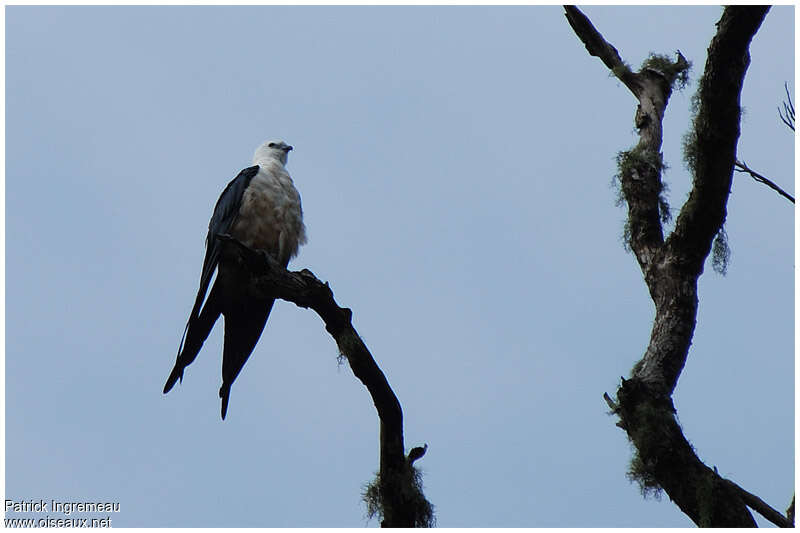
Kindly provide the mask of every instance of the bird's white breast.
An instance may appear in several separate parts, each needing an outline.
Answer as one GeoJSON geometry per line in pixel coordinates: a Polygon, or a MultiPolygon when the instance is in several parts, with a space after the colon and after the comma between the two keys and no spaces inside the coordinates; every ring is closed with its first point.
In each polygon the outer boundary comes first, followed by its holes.
{"type": "Polygon", "coordinates": [[[296,254],[300,245],[305,243],[306,239],[300,197],[289,175],[278,161],[259,162],[259,171],[253,178],[243,196],[238,215],[232,229],[233,236],[253,248],[267,251],[284,266],[296,254]]]}

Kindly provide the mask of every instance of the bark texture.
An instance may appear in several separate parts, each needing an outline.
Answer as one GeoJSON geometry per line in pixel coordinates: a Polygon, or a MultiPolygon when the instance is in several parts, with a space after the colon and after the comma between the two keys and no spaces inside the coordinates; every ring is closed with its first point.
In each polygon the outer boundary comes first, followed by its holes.
{"type": "Polygon", "coordinates": [[[324,322],[326,329],[334,339],[341,355],[346,358],[355,376],[364,384],[371,396],[380,420],[380,466],[372,497],[377,503],[377,511],[382,517],[382,527],[425,527],[433,524],[433,508],[422,493],[419,475],[404,452],[403,415],[401,406],[388,381],[353,326],[351,309],[339,307],[328,284],[320,281],[308,270],[289,272],[268,255],[255,251],[230,236],[219,235],[224,242],[222,254],[229,261],[235,261],[251,273],[250,292],[257,295],[282,299],[316,312],[324,322]]]}
{"type": "Polygon", "coordinates": [[[665,218],[660,196],[662,189],[662,120],[674,83],[684,81],[690,63],[678,52],[674,61],[653,54],[637,73],[623,62],[617,50],[597,31],[586,16],[574,6],[565,6],[565,17],[590,54],[599,58],[639,101],[634,121],[640,137],[636,146],[618,157],[620,188],[628,207],[627,242],[637,259],[656,309],[649,345],[628,380],[623,379],[615,401],[606,398],[635,448],[630,474],[645,491],[663,489],[687,516],[700,526],[725,527],[751,527],[756,525],[748,506],[782,527],[791,524],[787,518],[701,462],[678,425],[671,396],[685,363],[694,332],[698,307],[697,284],[713,241],[723,226],[736,156],[741,110],[739,101],[744,77],[750,60],[749,45],[769,9],[765,6],[735,6],[725,8],[708,51],[708,56],[698,92],[698,108],[687,145],[687,158],[693,174],[693,188],[677,219],[674,230],[665,240],[662,224],[665,218]]]}

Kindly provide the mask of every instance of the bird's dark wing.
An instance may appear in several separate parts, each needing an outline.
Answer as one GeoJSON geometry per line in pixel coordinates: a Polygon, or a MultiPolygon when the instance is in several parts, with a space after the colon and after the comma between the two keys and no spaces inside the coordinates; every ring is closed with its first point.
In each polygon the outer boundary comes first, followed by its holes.
{"type": "Polygon", "coordinates": [[[206,251],[201,276],[200,285],[194,306],[190,318],[198,315],[203,300],[214,271],[218,264],[221,251],[221,244],[215,235],[228,234],[238,215],[244,193],[259,169],[258,165],[242,170],[226,187],[221,194],[215,206],[209,225],[209,229],[206,240],[206,251]]]}
{"type": "Polygon", "coordinates": [[[237,217],[244,193],[253,178],[259,170],[259,166],[252,166],[241,171],[226,187],[221,194],[215,206],[209,225],[209,229],[206,240],[206,249],[197,296],[180,343],[176,364],[164,388],[164,393],[168,392],[178,379],[182,379],[183,368],[192,362],[220,313],[217,299],[209,298],[208,304],[213,304],[203,315],[204,320],[200,320],[201,308],[213,274],[218,264],[222,245],[215,235],[228,233],[237,217]],[[188,330],[197,328],[200,335],[190,343],[186,343],[188,330]]]}

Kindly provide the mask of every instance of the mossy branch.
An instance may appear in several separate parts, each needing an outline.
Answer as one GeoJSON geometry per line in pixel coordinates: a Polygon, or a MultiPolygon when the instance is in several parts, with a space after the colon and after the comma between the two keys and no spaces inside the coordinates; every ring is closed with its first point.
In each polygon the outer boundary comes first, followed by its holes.
{"type": "Polygon", "coordinates": [[[626,243],[635,254],[656,309],[650,340],[644,356],[634,366],[631,379],[623,379],[615,401],[604,396],[635,448],[628,475],[647,494],[658,494],[661,488],[696,524],[723,527],[755,526],[747,506],[756,504],[700,461],[678,425],[671,397],[685,363],[694,333],[698,310],[697,280],[711,249],[712,239],[717,236],[717,266],[724,268],[728,255],[723,226],[739,128],[739,95],[749,59],[748,47],[768,9],[763,7],[726,7],[711,46],[695,105],[697,111],[691,133],[686,138],[687,163],[694,174],[694,188],[666,242],[663,237],[665,203],[661,175],[665,167],[661,153],[663,117],[672,89],[686,86],[690,64],[678,51],[675,60],[651,53],[638,72],[633,72],[576,6],[566,6],[568,21],[591,55],[598,56],[639,100],[634,123],[641,139],[635,147],[617,155],[618,179],[622,198],[628,207],[626,243]]]}

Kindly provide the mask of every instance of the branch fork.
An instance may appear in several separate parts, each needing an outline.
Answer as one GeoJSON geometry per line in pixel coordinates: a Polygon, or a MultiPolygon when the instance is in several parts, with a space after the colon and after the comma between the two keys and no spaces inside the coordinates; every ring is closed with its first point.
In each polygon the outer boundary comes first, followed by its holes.
{"type": "Polygon", "coordinates": [[[717,34],[712,41],[698,94],[700,104],[689,142],[694,186],[677,219],[674,230],[665,240],[663,232],[662,201],[662,120],[674,83],[685,84],[689,63],[678,50],[675,61],[652,54],[640,71],[635,73],[577,7],[565,6],[565,17],[591,56],[598,57],[639,100],[634,121],[640,137],[637,146],[618,155],[620,189],[628,206],[627,243],[636,256],[656,310],[650,341],[642,359],[633,367],[631,379],[623,379],[615,402],[605,393],[604,398],[636,449],[630,475],[639,482],[644,492],[662,487],[674,502],[698,525],[722,527],[755,526],[749,507],[781,526],[785,524],[776,514],[700,461],[678,425],[671,396],[685,364],[695,327],[698,306],[697,283],[714,238],[724,223],[739,131],[739,96],[749,60],[749,45],[769,7],[727,7],[719,21],[717,34]]]}

